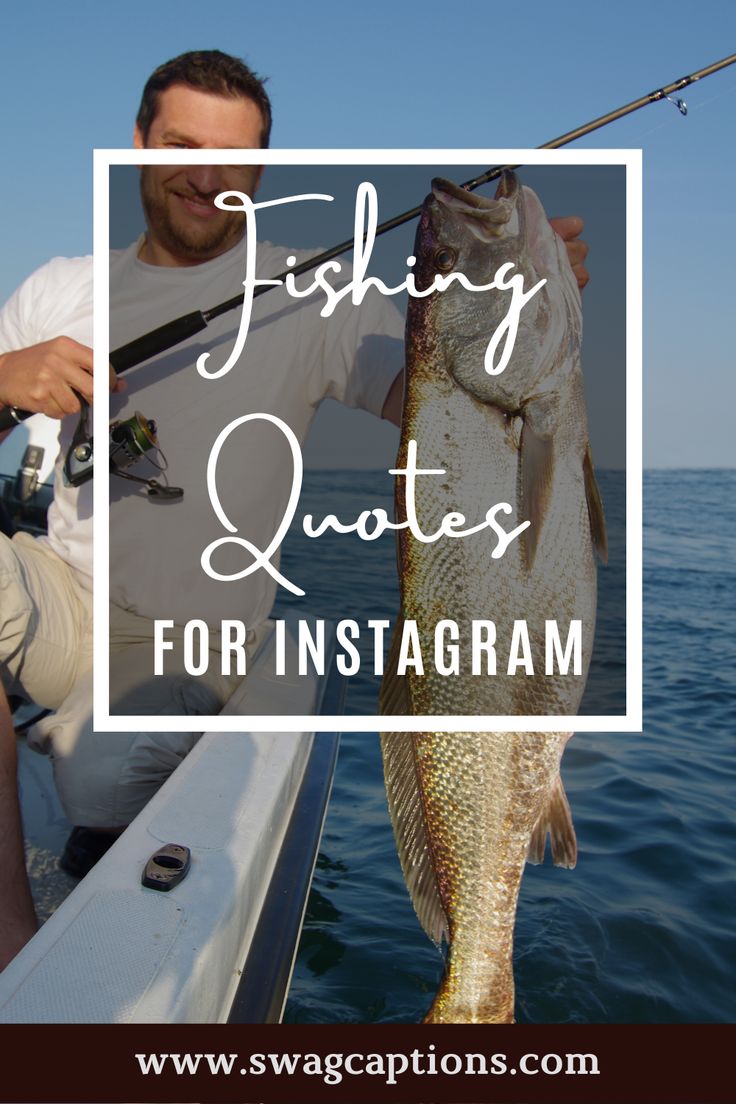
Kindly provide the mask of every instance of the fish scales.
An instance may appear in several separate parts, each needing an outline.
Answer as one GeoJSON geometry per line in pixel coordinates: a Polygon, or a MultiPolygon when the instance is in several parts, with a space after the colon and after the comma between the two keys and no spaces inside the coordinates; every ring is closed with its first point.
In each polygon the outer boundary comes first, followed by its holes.
{"type": "MultiPolygon", "coordinates": [[[[513,1018],[514,988],[509,964],[512,950],[513,924],[520,881],[518,874],[525,861],[541,795],[547,793],[555,783],[565,737],[536,734],[417,734],[412,737],[439,890],[447,917],[447,938],[451,948],[447,974],[433,1011],[433,1022],[508,1022],[513,1018]]],[[[387,740],[407,739],[403,734],[395,734],[387,740]]]]}
{"type": "MultiPolygon", "coordinates": [[[[444,469],[446,474],[417,476],[415,512],[422,532],[436,533],[444,516],[458,510],[473,526],[498,502],[508,503],[512,513],[500,516],[507,531],[529,518],[532,530],[510,544],[501,559],[491,556],[496,542],[489,531],[424,544],[404,529],[398,535],[402,617],[416,622],[423,657],[433,657],[435,624],[445,619],[457,622],[461,646],[460,674],[447,677],[430,665],[396,676],[400,630],[395,635],[380,698],[383,712],[434,715],[573,714],[579,707],[592,648],[596,601],[595,544],[605,557],[605,528],[591,464],[580,359],[581,319],[579,295],[564,252],[535,196],[508,174],[493,201],[474,196],[445,181],[435,181],[422,212],[415,251],[418,288],[426,288],[449,261],[476,285],[488,283],[501,264],[511,260],[528,290],[542,276],[548,282],[522,310],[512,359],[502,375],[490,376],[483,368],[484,347],[508,309],[508,295],[470,292],[457,286],[410,302],[407,324],[407,383],[398,467],[406,465],[410,440],[417,441],[419,470],[444,469]],[[581,676],[544,675],[545,621],[556,620],[563,631],[574,617],[582,622],[583,660],[581,676]],[[466,646],[476,617],[496,622],[497,674],[473,676],[466,646]],[[528,623],[534,674],[506,672],[513,624],[519,619],[528,623]]],[[[560,757],[570,733],[470,733],[384,734],[382,739],[388,798],[402,865],[419,918],[432,938],[450,943],[446,976],[427,1018],[428,1022],[510,1022],[513,1018],[514,991],[511,959],[516,905],[525,858],[541,859],[549,830],[555,862],[575,865],[574,833],[559,776],[560,757]]],[[[407,520],[406,485],[399,478],[396,491],[397,521],[407,520]]]]}

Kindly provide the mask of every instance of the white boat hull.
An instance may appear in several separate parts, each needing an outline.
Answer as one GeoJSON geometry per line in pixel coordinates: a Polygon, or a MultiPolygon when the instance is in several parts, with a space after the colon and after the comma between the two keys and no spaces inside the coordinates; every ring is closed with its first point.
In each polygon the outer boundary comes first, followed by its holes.
{"type": "MultiPolygon", "coordinates": [[[[226,1022],[297,799],[314,740],[314,733],[207,733],[116,843],[80,883],[0,977],[0,1023],[211,1023],[226,1022]],[[165,843],[179,843],[191,848],[191,868],[185,879],[168,893],[142,887],[141,878],[146,861],[165,843]]],[[[325,681],[316,679],[302,687],[303,701],[290,703],[300,715],[317,711],[325,681]]],[[[224,711],[238,714],[241,697],[267,693],[256,666],[224,711]]],[[[311,875],[317,846],[303,857],[311,875]]]]}

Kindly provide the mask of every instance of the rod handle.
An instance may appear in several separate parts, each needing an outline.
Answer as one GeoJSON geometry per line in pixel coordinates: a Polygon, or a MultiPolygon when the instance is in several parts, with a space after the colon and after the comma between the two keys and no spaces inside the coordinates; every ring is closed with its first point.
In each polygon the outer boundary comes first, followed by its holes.
{"type": "Polygon", "coordinates": [[[201,311],[197,310],[173,320],[111,352],[109,358],[112,365],[116,372],[120,373],[163,352],[205,329],[208,323],[201,311]]]}

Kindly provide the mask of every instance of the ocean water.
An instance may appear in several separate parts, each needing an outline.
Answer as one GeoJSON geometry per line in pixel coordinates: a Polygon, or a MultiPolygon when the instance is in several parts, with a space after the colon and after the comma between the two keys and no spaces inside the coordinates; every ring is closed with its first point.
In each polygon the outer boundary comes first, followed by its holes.
{"type": "MultiPolygon", "coordinates": [[[[580,734],[568,744],[562,772],[577,828],[580,861],[573,872],[546,865],[526,868],[518,909],[514,956],[518,1022],[724,1022],[736,1018],[734,918],[736,735],[735,565],[732,542],[736,517],[736,471],[670,471],[645,474],[645,716],[643,734],[580,734]]],[[[403,884],[386,807],[377,734],[345,734],[286,1013],[286,1022],[418,1022],[427,1010],[442,974],[442,958],[420,929],[403,884]]],[[[325,617],[345,617],[345,586],[354,609],[371,615],[377,595],[394,586],[393,550],[367,559],[359,543],[327,571],[324,557],[297,537],[285,546],[283,565],[296,572],[308,592],[306,602],[325,617]]],[[[623,500],[613,473],[603,473],[603,491],[612,538],[611,568],[602,569],[600,628],[604,656],[598,674],[603,695],[621,676],[623,500]]],[[[364,472],[341,474],[340,505],[391,507],[389,477],[364,472]]],[[[330,479],[330,509],[334,509],[335,474],[311,473],[302,498],[306,510],[324,504],[325,479],[330,479]]],[[[376,686],[356,679],[350,689],[348,711],[367,706],[376,686]]]]}

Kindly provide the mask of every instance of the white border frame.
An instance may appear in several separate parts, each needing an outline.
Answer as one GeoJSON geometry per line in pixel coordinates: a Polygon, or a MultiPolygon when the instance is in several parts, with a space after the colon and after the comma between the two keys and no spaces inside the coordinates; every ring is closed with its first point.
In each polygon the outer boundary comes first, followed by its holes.
{"type": "MultiPolygon", "coordinates": [[[[642,602],[642,150],[599,149],[579,150],[502,149],[404,150],[121,150],[95,149],[94,154],[94,302],[95,394],[99,397],[93,408],[93,430],[95,439],[107,441],[109,420],[108,363],[109,339],[109,169],[111,165],[187,164],[444,165],[623,165],[626,169],[626,407],[626,499],[627,548],[626,553],[626,715],[567,716],[423,717],[339,716],[197,716],[196,727],[204,731],[384,731],[407,732],[446,731],[638,732],[642,730],[643,633],[642,602]]],[[[109,473],[102,471],[94,479],[94,632],[96,640],[109,640],[109,473]]],[[[101,731],[191,731],[191,716],[109,716],[109,650],[106,645],[95,654],[93,727],[101,731]]]]}

